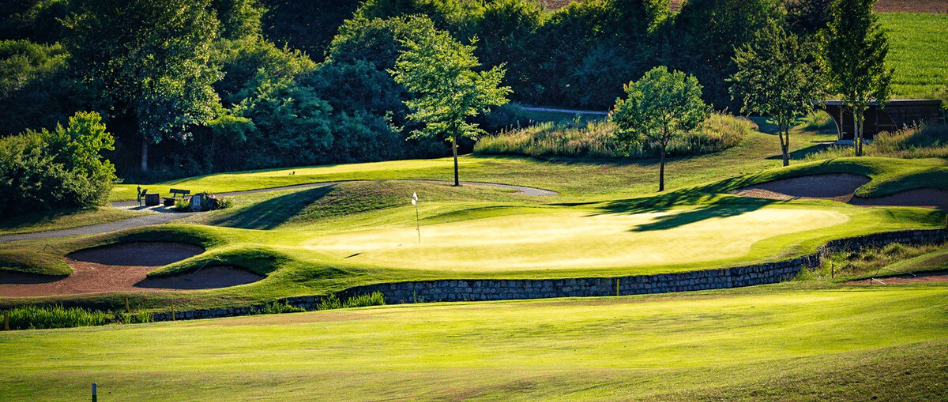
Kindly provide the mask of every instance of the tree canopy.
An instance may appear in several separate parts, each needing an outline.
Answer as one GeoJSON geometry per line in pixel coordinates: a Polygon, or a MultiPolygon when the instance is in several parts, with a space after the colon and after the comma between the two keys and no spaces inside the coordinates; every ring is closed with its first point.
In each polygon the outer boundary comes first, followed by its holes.
{"type": "Polygon", "coordinates": [[[127,113],[136,120],[139,133],[142,137],[141,170],[148,170],[148,145],[173,136],[188,138],[188,125],[204,122],[212,117],[219,98],[210,85],[221,77],[215,65],[209,63],[211,45],[217,34],[218,21],[210,12],[208,0],[71,0],[72,12],[64,23],[70,32],[65,43],[71,56],[70,65],[103,107],[119,115],[127,113]]]}
{"type": "Polygon", "coordinates": [[[772,23],[758,33],[755,41],[736,50],[734,60],[738,70],[732,77],[730,90],[733,98],[740,99],[743,104],[741,111],[770,117],[776,121],[784,165],[789,166],[789,130],[796,118],[804,116],[813,110],[813,102],[822,100],[824,89],[821,62],[815,48],[808,43],[800,43],[796,35],[787,31],[776,23],[772,23]]]}
{"type": "Polygon", "coordinates": [[[881,107],[891,96],[890,82],[894,71],[885,67],[885,59],[888,52],[888,41],[872,10],[875,0],[837,0],[832,6],[832,18],[829,24],[825,53],[828,66],[831,91],[841,96],[843,104],[851,108],[855,121],[854,146],[856,156],[862,156],[864,113],[872,100],[877,101],[881,107]]]}
{"type": "Polygon", "coordinates": [[[457,140],[462,137],[475,139],[484,132],[478,125],[467,120],[480,114],[492,106],[499,106],[506,103],[511,88],[500,86],[505,71],[500,65],[484,71],[474,72],[480,65],[474,54],[474,46],[464,45],[456,41],[446,32],[432,29],[431,33],[417,41],[410,39],[403,41],[406,49],[399,57],[392,73],[396,81],[404,86],[416,96],[404,102],[412,112],[407,118],[424,124],[413,132],[412,138],[442,136],[452,143],[455,165],[455,185],[459,185],[457,155],[457,140]]]}
{"type": "Polygon", "coordinates": [[[679,71],[669,71],[665,66],[658,66],[649,71],[639,80],[628,83],[624,88],[628,99],[618,99],[608,118],[616,124],[616,138],[620,143],[631,144],[646,140],[656,144],[660,150],[660,164],[659,191],[664,191],[664,171],[667,145],[672,139],[697,127],[707,116],[709,107],[701,100],[701,86],[696,78],[679,71]]]}

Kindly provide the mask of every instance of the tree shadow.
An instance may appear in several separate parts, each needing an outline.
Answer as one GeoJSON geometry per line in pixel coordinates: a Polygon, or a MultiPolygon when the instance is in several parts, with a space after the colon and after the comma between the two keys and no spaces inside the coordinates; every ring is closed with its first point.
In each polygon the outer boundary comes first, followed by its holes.
{"type": "Polygon", "coordinates": [[[296,192],[273,198],[236,210],[232,213],[226,213],[207,221],[210,225],[231,227],[235,228],[269,230],[278,227],[303,211],[306,207],[328,194],[336,186],[332,185],[296,192]]]}
{"type": "MultiPolygon", "coordinates": [[[[807,147],[796,150],[789,153],[790,160],[804,160],[808,154],[816,153],[827,149],[836,146],[830,143],[818,142],[807,147]]],[[[782,160],[783,158],[782,154],[777,154],[766,157],[767,160],[782,160]]]]}
{"type": "MultiPolygon", "coordinates": [[[[719,192],[705,191],[698,189],[686,189],[655,196],[612,201],[603,205],[600,209],[602,214],[637,213],[649,213],[674,211],[678,207],[692,207],[688,209],[682,209],[676,213],[671,213],[657,217],[653,222],[635,227],[629,230],[635,232],[645,232],[671,229],[713,218],[723,218],[735,216],[761,209],[777,201],[773,200],[742,197],[721,196],[719,192]]],[[[719,184],[714,187],[730,187],[735,184],[719,184]]]]}

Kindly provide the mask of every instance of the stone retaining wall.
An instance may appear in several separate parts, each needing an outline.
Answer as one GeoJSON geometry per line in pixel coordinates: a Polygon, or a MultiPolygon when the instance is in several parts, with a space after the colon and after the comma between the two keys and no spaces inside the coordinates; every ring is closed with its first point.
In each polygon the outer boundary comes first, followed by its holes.
{"type": "MultiPolygon", "coordinates": [[[[948,241],[948,229],[912,230],[883,233],[831,241],[818,249],[815,253],[788,260],[746,266],[676,273],[616,277],[533,280],[440,280],[374,284],[350,288],[340,293],[340,299],[378,291],[382,293],[387,304],[422,302],[500,300],[627,295],[705,290],[749,286],[775,283],[795,277],[802,269],[818,266],[823,255],[831,252],[871,247],[881,247],[892,243],[913,244],[939,243],[948,241]]],[[[250,314],[262,310],[262,306],[175,312],[175,319],[212,318],[250,314]]],[[[324,296],[282,298],[279,302],[313,311],[324,296]]],[[[172,320],[170,313],[159,313],[152,316],[154,321],[172,320]]]]}

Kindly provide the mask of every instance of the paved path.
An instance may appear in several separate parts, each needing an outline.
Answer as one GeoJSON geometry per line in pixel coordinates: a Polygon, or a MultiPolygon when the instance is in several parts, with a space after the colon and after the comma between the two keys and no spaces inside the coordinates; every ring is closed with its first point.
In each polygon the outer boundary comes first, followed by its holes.
{"type": "MultiPolygon", "coordinates": [[[[148,207],[141,207],[137,201],[112,202],[112,207],[131,210],[151,212],[153,214],[113,222],[62,230],[0,236],[0,243],[24,240],[30,240],[105,233],[146,226],[164,224],[196,214],[175,212],[173,208],[160,206],[148,207]]],[[[548,196],[560,194],[554,191],[529,187],[494,183],[472,182],[461,182],[462,185],[479,186],[488,186],[516,190],[522,195],[539,196],[548,196]]],[[[233,196],[245,194],[331,186],[342,182],[336,181],[332,182],[320,182],[289,186],[215,194],[222,196],[233,196]]],[[[417,181],[436,183],[452,183],[447,181],[419,180],[417,181]]]]}
{"type": "Polygon", "coordinates": [[[520,109],[529,111],[550,112],[578,114],[608,115],[609,112],[601,111],[576,110],[570,109],[544,108],[546,107],[523,107],[523,105],[520,109]]]}

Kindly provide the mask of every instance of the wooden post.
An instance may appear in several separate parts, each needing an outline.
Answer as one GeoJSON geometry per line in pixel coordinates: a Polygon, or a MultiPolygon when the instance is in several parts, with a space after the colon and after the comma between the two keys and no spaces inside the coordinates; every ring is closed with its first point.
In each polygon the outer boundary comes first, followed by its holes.
{"type": "Polygon", "coordinates": [[[8,310],[4,310],[4,329],[5,331],[9,331],[10,330],[9,321],[9,312],[8,310]]]}
{"type": "Polygon", "coordinates": [[[125,299],[125,311],[126,313],[130,313],[129,302],[127,296],[125,299]]]}
{"type": "Polygon", "coordinates": [[[172,304],[171,311],[171,321],[175,321],[175,312],[174,307],[172,304]]]}

